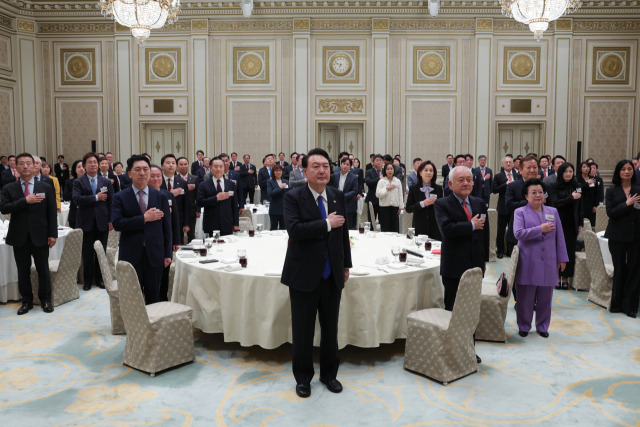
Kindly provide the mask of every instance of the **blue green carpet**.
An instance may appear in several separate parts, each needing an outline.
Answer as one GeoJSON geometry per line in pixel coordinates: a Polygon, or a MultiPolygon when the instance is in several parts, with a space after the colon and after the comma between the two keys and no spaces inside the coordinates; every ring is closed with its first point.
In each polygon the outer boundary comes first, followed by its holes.
{"type": "MultiPolygon", "coordinates": [[[[196,362],[161,373],[154,378],[121,365],[125,337],[111,335],[107,292],[95,288],[82,294],[80,299],[56,308],[55,313],[46,315],[37,307],[25,316],[16,316],[19,303],[0,304],[0,427],[59,426],[316,426],[321,425],[340,426],[505,425],[528,424],[575,426],[640,425],[640,320],[610,313],[586,300],[587,292],[555,291],[550,338],[544,339],[533,332],[526,339],[518,336],[512,302],[507,316],[508,343],[477,343],[477,352],[483,359],[479,372],[445,386],[403,370],[404,340],[372,349],[348,347],[341,351],[342,362],[338,376],[345,388],[342,394],[332,394],[314,378],[311,398],[303,400],[295,395],[288,344],[272,351],[224,342],[221,336],[196,333],[196,362]]],[[[487,283],[495,282],[498,273],[506,270],[508,258],[488,265],[487,283]]]]}

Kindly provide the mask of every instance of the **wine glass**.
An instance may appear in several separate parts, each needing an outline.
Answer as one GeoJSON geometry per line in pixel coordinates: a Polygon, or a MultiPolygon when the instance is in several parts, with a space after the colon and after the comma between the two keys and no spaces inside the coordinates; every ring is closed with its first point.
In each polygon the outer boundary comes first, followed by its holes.
{"type": "Polygon", "coordinates": [[[414,238],[415,234],[415,228],[410,227],[410,228],[407,229],[407,239],[413,240],[412,239],[414,238]]]}
{"type": "Polygon", "coordinates": [[[212,247],[213,243],[213,239],[208,237],[208,234],[205,235],[204,243],[205,247],[207,250],[207,256],[209,255],[211,247],[212,247]]]}
{"type": "MultiPolygon", "coordinates": [[[[397,256],[398,258],[401,250],[400,246],[396,245],[393,245],[391,248],[391,252],[394,257],[394,261],[395,261],[397,256]]],[[[398,261],[399,263],[399,258],[398,261]]]]}
{"type": "Polygon", "coordinates": [[[371,223],[369,222],[364,222],[364,227],[365,233],[369,232],[371,229],[371,223]]]}
{"type": "Polygon", "coordinates": [[[220,246],[219,248],[220,231],[218,230],[214,230],[213,233],[213,239],[215,240],[216,244],[216,251],[221,251],[220,246]]]}
{"type": "Polygon", "coordinates": [[[264,228],[263,224],[259,223],[257,224],[256,225],[256,230],[258,234],[259,237],[264,228]]]}
{"type": "Polygon", "coordinates": [[[266,208],[268,209],[270,205],[270,201],[266,200],[264,202],[265,209],[266,208]]]}

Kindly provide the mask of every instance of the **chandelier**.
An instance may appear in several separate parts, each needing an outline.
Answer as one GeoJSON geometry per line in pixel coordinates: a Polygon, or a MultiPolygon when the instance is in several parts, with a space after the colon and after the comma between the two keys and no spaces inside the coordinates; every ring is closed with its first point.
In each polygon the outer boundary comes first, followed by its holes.
{"type": "Polygon", "coordinates": [[[535,40],[540,40],[544,31],[548,28],[549,22],[557,19],[564,14],[568,14],[573,12],[581,6],[582,0],[501,0],[502,8],[502,14],[508,17],[512,17],[517,21],[529,25],[530,30],[534,33],[535,40]]]}
{"type": "Polygon", "coordinates": [[[150,30],[160,28],[164,26],[165,22],[171,24],[177,20],[180,4],[180,0],[100,0],[103,17],[112,15],[116,22],[124,26],[131,28],[132,35],[141,43],[150,36],[150,30]]]}

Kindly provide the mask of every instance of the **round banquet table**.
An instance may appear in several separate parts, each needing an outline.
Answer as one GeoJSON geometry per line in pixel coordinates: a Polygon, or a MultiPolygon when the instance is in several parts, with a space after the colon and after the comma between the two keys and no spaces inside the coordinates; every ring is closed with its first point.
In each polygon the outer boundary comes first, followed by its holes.
{"type": "MultiPolygon", "coordinates": [[[[193,307],[193,325],[206,333],[223,333],[226,342],[238,342],[244,346],[258,345],[269,350],[291,341],[291,314],[288,288],[280,282],[280,275],[284,261],[288,238],[286,233],[266,232],[257,237],[233,236],[230,242],[219,244],[221,252],[211,249],[209,258],[227,261],[234,260],[238,248],[246,248],[248,264],[246,269],[230,272],[220,270],[226,265],[221,262],[201,264],[202,258],[177,255],[172,300],[193,307]]],[[[375,233],[373,238],[352,232],[352,257],[354,269],[369,274],[359,276],[351,275],[342,293],[338,331],[339,348],[351,345],[362,347],[374,347],[406,337],[406,315],[413,311],[428,308],[443,307],[443,289],[439,271],[440,257],[427,254],[421,267],[408,266],[400,271],[386,266],[387,273],[376,268],[375,259],[386,256],[391,259],[390,246],[395,245],[407,246],[409,242],[404,236],[375,233]]],[[[316,322],[315,345],[319,345],[319,327],[316,322]]]]}
{"type": "MultiPolygon", "coordinates": [[[[5,243],[4,237],[7,231],[3,229],[0,233],[0,263],[1,267],[0,272],[0,302],[4,303],[10,300],[20,300],[21,298],[18,288],[18,275],[13,252],[13,248],[5,243]]],[[[59,260],[61,256],[66,238],[71,229],[66,227],[58,232],[58,238],[56,244],[49,250],[49,260],[59,260]]]]}
{"type": "Polygon", "coordinates": [[[67,221],[69,214],[70,208],[70,204],[67,202],[63,202],[61,205],[61,212],[57,213],[58,219],[58,225],[61,226],[66,226],[67,221]]]}
{"type": "MultiPolygon", "coordinates": [[[[265,230],[270,230],[270,220],[267,207],[263,205],[259,205],[247,204],[244,208],[251,210],[251,217],[253,225],[259,224],[263,224],[265,230]],[[254,207],[257,208],[257,212],[254,214],[252,210],[254,207]]],[[[204,208],[201,208],[201,213],[200,217],[196,219],[196,225],[195,238],[201,240],[204,238],[204,234],[202,224],[204,212],[204,208]]]]}

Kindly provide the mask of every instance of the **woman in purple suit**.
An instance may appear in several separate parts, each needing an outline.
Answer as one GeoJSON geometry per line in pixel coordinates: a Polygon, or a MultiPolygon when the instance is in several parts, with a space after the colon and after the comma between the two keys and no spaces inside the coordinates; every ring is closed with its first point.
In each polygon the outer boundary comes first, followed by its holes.
{"type": "Polygon", "coordinates": [[[534,310],[536,314],[536,329],[539,335],[545,338],[549,337],[548,328],[550,323],[552,299],[554,287],[558,281],[558,270],[564,271],[568,257],[560,218],[558,212],[555,208],[544,205],[544,195],[547,189],[541,180],[534,178],[526,181],[522,187],[522,194],[529,204],[515,210],[514,215],[514,234],[517,240],[520,252],[515,281],[517,289],[518,300],[516,306],[517,320],[520,336],[526,337],[530,329],[534,310]]]}

